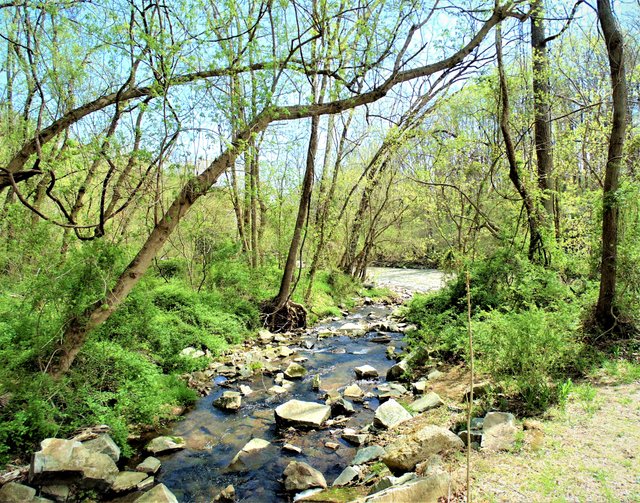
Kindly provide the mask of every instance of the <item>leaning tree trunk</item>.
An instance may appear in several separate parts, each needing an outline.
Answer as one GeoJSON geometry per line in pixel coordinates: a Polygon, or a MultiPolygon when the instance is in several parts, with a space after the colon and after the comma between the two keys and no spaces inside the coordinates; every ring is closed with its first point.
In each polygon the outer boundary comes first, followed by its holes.
{"type": "Polygon", "coordinates": [[[303,180],[302,191],[293,235],[284,269],[279,292],[275,298],[263,306],[264,320],[265,326],[274,331],[281,331],[296,328],[302,328],[306,326],[306,311],[303,306],[290,301],[291,289],[297,261],[301,246],[303,230],[306,226],[315,174],[315,159],[318,147],[318,129],[320,117],[314,116],[311,121],[311,130],[307,154],[305,172],[303,180]]]}
{"type": "Polygon", "coordinates": [[[621,31],[613,14],[609,0],[597,0],[598,19],[606,44],[610,67],[613,103],[613,114],[603,190],[603,211],[601,272],[599,296],[596,309],[596,317],[602,328],[609,330],[616,325],[616,311],[615,307],[618,229],[618,217],[619,211],[616,191],[619,186],[619,174],[622,161],[626,124],[627,102],[627,86],[624,59],[624,46],[621,31]]]}
{"type": "Polygon", "coordinates": [[[502,41],[499,25],[496,29],[496,50],[499,74],[501,103],[500,126],[504,140],[509,168],[509,177],[521,197],[526,211],[530,237],[528,255],[529,260],[533,262],[542,262],[545,266],[550,262],[545,250],[540,225],[539,213],[534,200],[520,175],[516,152],[509,125],[509,116],[510,110],[508,90],[502,55],[502,41]]]}

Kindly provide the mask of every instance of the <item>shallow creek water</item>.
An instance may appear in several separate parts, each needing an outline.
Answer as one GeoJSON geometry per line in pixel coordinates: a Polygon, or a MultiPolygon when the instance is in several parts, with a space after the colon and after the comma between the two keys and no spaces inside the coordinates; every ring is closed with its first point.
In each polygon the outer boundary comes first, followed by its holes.
{"type": "MultiPolygon", "coordinates": [[[[173,427],[170,434],[185,437],[187,449],[160,458],[163,465],[157,479],[166,485],[181,502],[209,502],[229,484],[233,484],[239,501],[250,502],[290,501],[290,496],[282,492],[281,475],[290,461],[304,461],[322,472],[330,485],[354,457],[357,448],[340,438],[343,427],[359,428],[370,422],[379,403],[377,398],[366,399],[363,403],[353,402],[356,412],[346,424],[313,431],[297,431],[277,430],[273,411],[278,405],[292,399],[321,402],[325,391],[341,390],[356,381],[364,391],[375,393],[377,385],[382,382],[387,371],[395,362],[385,358],[387,345],[402,349],[402,333],[385,333],[392,338],[388,344],[372,342],[377,332],[368,333],[360,337],[339,335],[318,339],[318,332],[361,320],[376,322],[390,315],[392,307],[374,305],[362,307],[340,320],[318,325],[306,331],[297,343],[288,345],[296,354],[281,361],[283,368],[295,358],[304,357],[309,359],[302,363],[309,372],[304,379],[295,381],[292,391],[283,396],[268,395],[267,390],[274,384],[273,377],[262,375],[229,383],[222,377],[216,377],[211,393],[200,400],[195,408],[173,427]],[[253,390],[252,394],[243,398],[242,408],[237,412],[226,412],[213,407],[212,402],[226,390],[237,390],[240,384],[249,385],[253,390]],[[268,447],[252,455],[241,471],[227,468],[235,455],[251,438],[260,438],[272,442],[268,447]],[[378,381],[356,380],[353,368],[365,364],[375,367],[381,376],[378,381]],[[312,391],[311,380],[315,374],[322,376],[321,392],[312,391]],[[283,451],[283,443],[290,443],[303,449],[301,454],[283,451]],[[337,451],[324,446],[328,441],[339,444],[337,451]],[[308,350],[306,340],[315,345],[308,350]]],[[[410,270],[392,270],[387,277],[382,267],[373,273],[376,283],[416,290],[427,290],[440,287],[443,275],[439,272],[410,270]],[[398,271],[409,273],[403,277],[398,271]]]]}

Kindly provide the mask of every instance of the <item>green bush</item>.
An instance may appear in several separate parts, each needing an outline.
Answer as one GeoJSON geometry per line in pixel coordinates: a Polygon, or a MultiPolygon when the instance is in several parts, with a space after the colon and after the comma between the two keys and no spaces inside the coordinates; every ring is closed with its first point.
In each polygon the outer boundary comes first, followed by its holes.
{"type": "Polygon", "coordinates": [[[480,317],[482,321],[473,324],[474,334],[474,344],[479,370],[491,376],[502,383],[506,389],[513,389],[523,400],[528,410],[534,411],[543,409],[556,400],[556,383],[563,379],[567,372],[575,368],[581,349],[577,336],[579,313],[569,305],[563,311],[549,312],[536,307],[514,313],[505,313],[495,310],[480,317]]]}
{"type": "MultiPolygon", "coordinates": [[[[568,370],[576,368],[582,348],[579,339],[579,326],[583,307],[591,297],[592,289],[586,288],[580,298],[562,281],[558,272],[531,264],[525,258],[501,251],[494,256],[471,266],[471,296],[475,354],[477,358],[478,368],[522,400],[526,408],[533,411],[542,409],[557,399],[556,384],[568,370]]],[[[441,291],[428,295],[415,296],[404,311],[407,320],[417,325],[418,329],[410,335],[409,341],[414,350],[436,353],[440,358],[459,360],[468,359],[468,332],[466,286],[466,274],[461,273],[441,291]]]]}

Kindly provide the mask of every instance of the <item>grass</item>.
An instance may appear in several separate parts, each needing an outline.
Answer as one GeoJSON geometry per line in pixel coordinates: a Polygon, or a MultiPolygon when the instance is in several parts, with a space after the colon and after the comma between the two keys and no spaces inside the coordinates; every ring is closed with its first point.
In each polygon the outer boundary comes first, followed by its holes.
{"type": "Polygon", "coordinates": [[[504,502],[538,502],[565,501],[598,502],[639,501],[637,484],[640,479],[640,466],[637,462],[637,454],[640,450],[640,432],[636,426],[640,421],[640,382],[601,385],[597,382],[585,381],[572,386],[564,411],[560,406],[549,410],[544,421],[544,437],[541,448],[533,449],[528,437],[533,431],[525,431],[522,438],[511,451],[492,454],[473,452],[474,500],[504,502]]]}

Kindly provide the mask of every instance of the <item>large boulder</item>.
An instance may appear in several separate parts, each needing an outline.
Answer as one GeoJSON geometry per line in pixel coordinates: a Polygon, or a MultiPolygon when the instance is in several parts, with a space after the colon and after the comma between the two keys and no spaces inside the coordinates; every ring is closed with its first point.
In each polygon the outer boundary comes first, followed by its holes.
{"type": "Polygon", "coordinates": [[[376,428],[391,429],[405,421],[412,418],[411,414],[394,399],[390,399],[385,402],[376,409],[373,423],[376,428]]]}
{"type": "Polygon", "coordinates": [[[100,434],[97,438],[84,442],[83,445],[91,451],[100,453],[105,454],[112,458],[114,462],[118,462],[120,455],[120,450],[119,448],[108,434],[100,434]]]}
{"type": "Polygon", "coordinates": [[[332,410],[329,406],[313,402],[308,402],[297,400],[291,400],[282,404],[275,409],[275,415],[276,423],[280,426],[292,426],[302,428],[320,428],[330,416],[332,410]]]}
{"type": "Polygon", "coordinates": [[[288,491],[303,491],[307,489],[320,487],[321,488],[327,488],[327,483],[322,473],[303,462],[291,461],[284,471],[284,477],[285,489],[288,491]]]}
{"type": "Polygon", "coordinates": [[[41,450],[34,453],[31,464],[29,476],[30,480],[37,483],[49,481],[64,480],[72,480],[78,478],[84,487],[102,489],[110,487],[118,473],[118,469],[112,458],[107,455],[87,449],[79,441],[51,438],[41,442],[41,450]]]}
{"type": "Polygon", "coordinates": [[[496,412],[490,412],[486,414],[483,423],[483,431],[481,444],[482,448],[491,451],[509,450],[515,443],[518,430],[515,423],[515,417],[512,413],[496,412]]]}
{"type": "Polygon", "coordinates": [[[386,447],[386,454],[382,460],[394,473],[401,473],[411,471],[415,468],[416,464],[436,454],[451,451],[461,450],[464,446],[462,440],[448,429],[433,425],[428,425],[417,431],[400,439],[386,447]]]}
{"type": "Polygon", "coordinates": [[[448,493],[450,478],[448,474],[444,472],[440,472],[426,477],[418,478],[401,485],[391,487],[383,491],[376,493],[364,499],[365,503],[437,503],[440,498],[445,497],[448,493]]]}
{"type": "Polygon", "coordinates": [[[162,437],[157,437],[150,441],[145,448],[149,452],[155,455],[162,454],[178,450],[184,449],[186,445],[184,440],[182,437],[174,436],[160,436],[162,437]]]}
{"type": "Polygon", "coordinates": [[[174,494],[163,484],[159,484],[154,487],[136,499],[135,498],[134,503],[178,503],[178,501],[174,494]]]}

